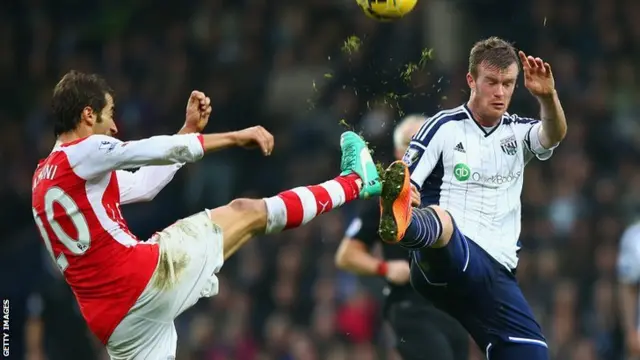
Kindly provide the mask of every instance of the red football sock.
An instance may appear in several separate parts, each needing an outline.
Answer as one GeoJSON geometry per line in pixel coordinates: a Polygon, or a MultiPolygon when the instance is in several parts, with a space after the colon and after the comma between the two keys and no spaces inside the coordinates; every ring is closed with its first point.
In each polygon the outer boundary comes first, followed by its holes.
{"type": "Polygon", "coordinates": [[[333,179],[318,185],[302,187],[298,187],[281,193],[276,196],[264,199],[267,207],[267,222],[266,233],[273,233],[292,228],[298,227],[305,224],[317,216],[340,206],[347,202],[357,199],[360,191],[361,181],[358,175],[354,174],[350,174],[345,176],[339,176],[333,179]]]}

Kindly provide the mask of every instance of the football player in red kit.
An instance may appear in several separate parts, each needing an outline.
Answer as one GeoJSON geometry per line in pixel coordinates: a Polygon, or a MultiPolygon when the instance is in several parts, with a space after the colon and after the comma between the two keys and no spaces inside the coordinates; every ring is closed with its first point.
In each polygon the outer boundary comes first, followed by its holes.
{"type": "Polygon", "coordinates": [[[205,210],[177,222],[142,242],[129,230],[120,210],[121,205],[150,200],[171,180],[178,169],[186,163],[197,161],[206,153],[234,146],[259,147],[265,155],[270,155],[274,146],[273,136],[260,126],[223,134],[201,134],[211,113],[210,99],[201,92],[193,91],[187,103],[185,124],[177,135],[152,137],[136,141],[123,142],[113,137],[116,133],[113,91],[101,77],[73,71],[65,75],[55,87],[52,100],[54,128],[57,141],[50,155],[39,163],[33,177],[32,196],[33,215],[46,247],[74,292],[83,315],[90,328],[106,347],[112,359],[174,359],[176,350],[177,337],[173,319],[201,299],[218,293],[217,273],[225,260],[250,239],[259,234],[276,232],[303,225],[315,217],[354,199],[380,195],[381,183],[365,142],[352,131],[341,135],[342,158],[340,175],[319,185],[295,188],[266,199],[237,199],[222,207],[205,210]],[[139,168],[135,173],[125,170],[139,168]]]}

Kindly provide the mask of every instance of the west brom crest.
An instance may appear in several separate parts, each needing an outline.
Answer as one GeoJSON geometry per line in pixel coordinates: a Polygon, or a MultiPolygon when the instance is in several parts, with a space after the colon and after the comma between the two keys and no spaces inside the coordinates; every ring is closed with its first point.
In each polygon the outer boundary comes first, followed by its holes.
{"type": "Polygon", "coordinates": [[[501,148],[505,154],[512,156],[516,154],[518,149],[517,148],[517,141],[514,135],[509,137],[501,140],[501,148]]]}
{"type": "Polygon", "coordinates": [[[410,166],[416,161],[419,159],[421,154],[422,150],[413,146],[410,146],[407,150],[403,158],[403,162],[408,166],[410,166]]]}

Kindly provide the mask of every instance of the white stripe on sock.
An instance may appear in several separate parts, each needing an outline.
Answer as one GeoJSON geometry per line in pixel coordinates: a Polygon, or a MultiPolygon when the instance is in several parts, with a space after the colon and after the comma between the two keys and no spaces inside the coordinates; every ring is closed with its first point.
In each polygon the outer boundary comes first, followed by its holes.
{"type": "Polygon", "coordinates": [[[301,202],[303,209],[303,218],[301,224],[302,225],[307,223],[315,217],[317,212],[317,204],[316,199],[314,195],[308,188],[304,187],[298,187],[290,190],[298,196],[301,202]]]}
{"type": "Polygon", "coordinates": [[[267,225],[265,231],[266,234],[275,233],[282,231],[286,225],[287,219],[287,210],[284,201],[278,196],[268,198],[264,198],[265,203],[267,208],[267,225]]]}
{"type": "Polygon", "coordinates": [[[344,204],[346,200],[346,196],[345,191],[342,186],[338,181],[334,180],[330,180],[325,182],[319,185],[326,189],[330,196],[332,201],[332,208],[338,207],[344,204]]]}

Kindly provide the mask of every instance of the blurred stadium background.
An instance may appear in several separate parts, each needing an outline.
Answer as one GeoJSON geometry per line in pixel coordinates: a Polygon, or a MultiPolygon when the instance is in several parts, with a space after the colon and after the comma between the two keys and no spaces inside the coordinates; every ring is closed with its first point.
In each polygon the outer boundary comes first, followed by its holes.
{"type": "MultiPolygon", "coordinates": [[[[551,62],[570,123],[569,135],[550,163],[531,163],[526,171],[521,260],[518,277],[544,328],[555,360],[622,360],[615,291],[615,261],[620,233],[640,211],[640,109],[637,60],[640,53],[640,3],[636,0],[421,0],[414,14],[394,24],[380,24],[363,17],[352,0],[155,0],[125,1],[25,0],[0,3],[0,122],[1,190],[0,293],[11,300],[11,359],[104,359],[104,354],[84,325],[68,287],[50,264],[30,216],[30,179],[37,160],[47,154],[54,141],[48,118],[49,93],[59,76],[71,68],[104,74],[117,91],[118,125],[123,139],[175,132],[181,127],[187,95],[194,88],[207,92],[214,102],[209,131],[222,131],[260,124],[276,134],[276,150],[272,158],[262,158],[257,152],[228,150],[185,168],[154,202],[124,209],[131,226],[142,238],[197,209],[220,205],[237,196],[264,196],[295,185],[318,182],[336,173],[341,119],[363,133],[375,148],[375,156],[384,161],[391,159],[391,131],[401,112],[434,114],[439,108],[460,105],[468,96],[464,77],[469,46],[482,37],[497,35],[514,42],[517,47],[551,62]],[[404,81],[400,74],[405,64],[419,61],[423,49],[433,49],[433,59],[404,81]],[[340,49],[351,34],[362,39],[362,46],[350,55],[340,49]]],[[[350,207],[341,212],[327,214],[303,229],[255,240],[224,266],[220,295],[201,302],[177,321],[180,337],[178,359],[392,360],[393,338],[380,320],[381,280],[359,279],[336,270],[332,259],[347,219],[357,209],[350,207]]],[[[510,110],[515,113],[535,116],[538,104],[522,87],[510,110]]]]}

